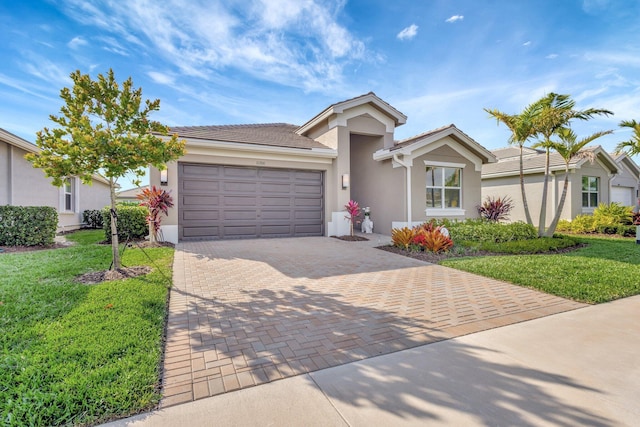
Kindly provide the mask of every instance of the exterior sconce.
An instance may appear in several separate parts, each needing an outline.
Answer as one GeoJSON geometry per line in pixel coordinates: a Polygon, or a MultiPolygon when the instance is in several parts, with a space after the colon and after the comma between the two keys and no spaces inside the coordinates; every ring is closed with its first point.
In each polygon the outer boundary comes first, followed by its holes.
{"type": "Polygon", "coordinates": [[[168,183],[168,171],[166,168],[160,171],[160,182],[161,186],[166,186],[168,183]]]}
{"type": "Polygon", "coordinates": [[[342,177],[342,187],[343,189],[347,189],[349,187],[350,183],[350,179],[349,174],[343,174],[342,177]]]}

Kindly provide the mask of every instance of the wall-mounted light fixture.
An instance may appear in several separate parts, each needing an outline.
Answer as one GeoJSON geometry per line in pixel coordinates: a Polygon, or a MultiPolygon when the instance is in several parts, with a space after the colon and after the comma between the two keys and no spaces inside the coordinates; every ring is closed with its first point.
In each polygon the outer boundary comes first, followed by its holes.
{"type": "Polygon", "coordinates": [[[343,189],[347,189],[349,187],[350,183],[350,179],[349,174],[343,174],[342,177],[342,187],[343,189]]]}
{"type": "Polygon", "coordinates": [[[161,186],[166,186],[168,183],[168,171],[165,167],[165,169],[160,170],[160,182],[161,186]]]}

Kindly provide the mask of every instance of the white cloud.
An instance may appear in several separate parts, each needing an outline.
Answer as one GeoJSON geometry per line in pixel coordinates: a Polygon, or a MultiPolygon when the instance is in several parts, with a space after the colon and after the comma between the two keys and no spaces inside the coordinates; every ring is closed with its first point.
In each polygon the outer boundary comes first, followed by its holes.
{"type": "Polygon", "coordinates": [[[531,45],[531,41],[528,41],[524,43],[523,42],[523,46],[529,46],[531,45]]]}
{"type": "Polygon", "coordinates": [[[445,22],[450,23],[454,23],[458,21],[462,21],[464,18],[464,16],[462,15],[454,15],[449,18],[445,20],[445,22]]]}
{"type": "Polygon", "coordinates": [[[103,48],[124,55],[132,55],[132,43],[143,49],[149,54],[169,61],[186,75],[207,79],[227,68],[236,69],[259,79],[308,90],[330,91],[342,83],[344,67],[357,60],[374,61],[376,56],[366,51],[365,45],[336,19],[346,3],[342,0],[258,0],[231,4],[227,1],[193,2],[186,3],[176,0],[150,4],[149,0],[133,0],[126,2],[97,1],[88,4],[81,0],[65,0],[65,13],[83,24],[95,26],[114,35],[125,46],[108,45],[103,48]]]}
{"type": "Polygon", "coordinates": [[[414,24],[411,24],[411,25],[405,28],[397,34],[397,38],[401,40],[412,39],[417,35],[418,26],[414,24]]]}
{"type": "Polygon", "coordinates": [[[550,54],[544,57],[547,59],[555,59],[560,55],[553,53],[551,54],[550,54]]]}
{"type": "Polygon", "coordinates": [[[150,71],[146,73],[154,82],[165,85],[172,85],[176,82],[175,81],[174,77],[164,73],[154,71],[150,71]]]}
{"type": "Polygon", "coordinates": [[[76,49],[82,46],[84,46],[88,45],[88,42],[80,36],[76,36],[66,44],[71,49],[76,49]]]}

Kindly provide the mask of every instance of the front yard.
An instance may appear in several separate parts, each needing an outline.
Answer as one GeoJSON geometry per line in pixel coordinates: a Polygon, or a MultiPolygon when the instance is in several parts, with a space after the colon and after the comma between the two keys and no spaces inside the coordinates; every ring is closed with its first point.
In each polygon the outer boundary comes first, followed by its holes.
{"type": "Polygon", "coordinates": [[[77,425],[92,424],[153,408],[160,399],[159,380],[165,308],[171,278],[172,248],[165,247],[145,249],[146,255],[139,249],[129,248],[124,253],[123,266],[150,265],[154,270],[146,276],[92,285],[81,284],[74,280],[79,274],[107,269],[111,261],[110,246],[96,245],[104,236],[102,230],[80,232],[67,236],[77,244],[67,248],[0,255],[0,403],[0,424],[9,426],[36,425],[77,425]]]}
{"type": "Polygon", "coordinates": [[[640,294],[640,245],[636,245],[635,240],[627,238],[579,237],[585,246],[570,252],[538,255],[510,255],[462,258],[456,259],[452,258],[442,261],[442,265],[536,289],[555,295],[587,303],[600,303],[630,296],[640,294]]]}

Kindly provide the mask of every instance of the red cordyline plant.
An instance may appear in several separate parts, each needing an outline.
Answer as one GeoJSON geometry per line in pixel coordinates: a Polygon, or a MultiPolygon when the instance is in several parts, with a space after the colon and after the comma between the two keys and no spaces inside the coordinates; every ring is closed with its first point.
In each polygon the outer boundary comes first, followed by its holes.
{"type": "Polygon", "coordinates": [[[513,202],[508,196],[495,198],[490,196],[488,196],[482,205],[478,206],[477,208],[481,218],[493,222],[498,222],[502,220],[507,220],[510,212],[513,208],[513,202]]]}
{"type": "Polygon", "coordinates": [[[141,200],[140,205],[149,208],[149,214],[146,219],[149,224],[150,242],[157,242],[160,228],[161,218],[161,214],[168,215],[168,209],[174,206],[172,196],[166,190],[157,188],[155,185],[150,188],[146,188],[136,197],[141,200]]]}
{"type": "Polygon", "coordinates": [[[344,217],[349,220],[350,224],[350,236],[354,236],[354,224],[357,218],[361,212],[359,205],[356,201],[351,200],[345,205],[345,209],[349,215],[344,217]]]}

